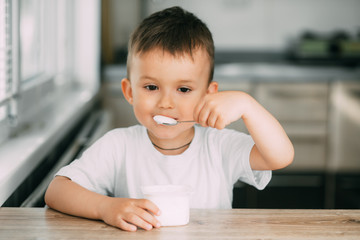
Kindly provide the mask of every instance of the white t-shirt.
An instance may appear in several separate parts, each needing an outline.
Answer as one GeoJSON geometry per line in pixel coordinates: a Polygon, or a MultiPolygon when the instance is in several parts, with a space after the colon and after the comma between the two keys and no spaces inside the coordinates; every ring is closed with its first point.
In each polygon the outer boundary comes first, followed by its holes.
{"type": "Polygon", "coordinates": [[[89,190],[108,196],[132,198],[144,198],[140,186],[157,185],[180,184],[190,185],[193,189],[190,202],[190,208],[208,208],[231,209],[233,185],[238,179],[259,189],[263,189],[271,179],[271,171],[253,171],[250,166],[249,159],[250,152],[254,144],[250,135],[227,129],[220,130],[209,128],[205,128],[195,125],[195,134],[192,142],[187,150],[178,155],[164,155],[155,149],[150,140],[145,127],[137,125],[127,128],[115,129],[107,133],[84,152],[80,158],[74,161],[69,165],[62,168],[56,175],[65,176],[89,190]]]}

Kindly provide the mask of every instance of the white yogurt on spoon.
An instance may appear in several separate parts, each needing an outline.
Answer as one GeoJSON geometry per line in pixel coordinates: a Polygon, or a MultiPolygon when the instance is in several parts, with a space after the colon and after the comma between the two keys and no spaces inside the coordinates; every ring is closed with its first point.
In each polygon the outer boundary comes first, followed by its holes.
{"type": "Polygon", "coordinates": [[[154,121],[155,121],[159,124],[170,126],[172,126],[176,125],[180,123],[193,123],[196,121],[192,120],[182,121],[178,121],[172,118],[160,115],[157,115],[153,117],[154,121]]]}
{"type": "Polygon", "coordinates": [[[154,121],[159,124],[166,125],[176,125],[178,123],[177,120],[176,120],[172,118],[160,115],[157,115],[153,117],[154,121]]]}

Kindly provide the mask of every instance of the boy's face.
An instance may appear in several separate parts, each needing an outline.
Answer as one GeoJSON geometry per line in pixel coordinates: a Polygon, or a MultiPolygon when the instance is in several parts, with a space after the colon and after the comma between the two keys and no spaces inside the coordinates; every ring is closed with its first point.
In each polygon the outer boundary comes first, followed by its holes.
{"type": "Polygon", "coordinates": [[[210,62],[205,51],[198,50],[193,53],[193,58],[189,55],[179,56],[174,56],[160,49],[155,49],[141,55],[134,55],[132,58],[130,71],[131,81],[123,78],[122,85],[124,96],[133,107],[136,118],[140,123],[148,129],[150,135],[159,139],[174,139],[192,131],[193,123],[182,123],[175,126],[166,126],[157,124],[152,118],[156,115],[161,115],[173,118],[180,121],[193,120],[195,107],[206,94],[217,91],[217,82],[208,83],[210,68],[210,62]]]}

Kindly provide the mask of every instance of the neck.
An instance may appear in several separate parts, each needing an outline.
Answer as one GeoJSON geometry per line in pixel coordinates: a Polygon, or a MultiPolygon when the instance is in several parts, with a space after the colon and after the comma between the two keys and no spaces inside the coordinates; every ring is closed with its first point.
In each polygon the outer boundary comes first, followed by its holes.
{"type": "Polygon", "coordinates": [[[179,147],[171,148],[163,148],[159,146],[152,142],[152,143],[156,148],[166,151],[172,151],[181,149],[189,146],[190,145],[192,140],[191,141],[179,147]]]}
{"type": "Polygon", "coordinates": [[[190,145],[193,139],[194,135],[194,128],[192,128],[173,139],[162,139],[155,136],[148,131],[148,135],[151,142],[156,149],[160,152],[165,155],[177,155],[183,153],[190,145]]]}

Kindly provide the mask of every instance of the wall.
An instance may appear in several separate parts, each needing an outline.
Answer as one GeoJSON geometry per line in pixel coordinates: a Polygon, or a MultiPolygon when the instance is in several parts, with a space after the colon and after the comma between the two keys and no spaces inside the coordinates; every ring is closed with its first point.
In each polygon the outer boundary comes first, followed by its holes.
{"type": "Polygon", "coordinates": [[[356,31],[360,31],[360,1],[356,0],[291,0],[195,0],[153,0],[151,1],[113,0],[113,35],[115,47],[121,47],[125,46],[129,35],[141,18],[142,8],[145,8],[145,15],[173,5],[179,5],[192,12],[206,22],[213,33],[216,46],[218,50],[236,49],[239,50],[268,50],[278,51],[285,48],[289,40],[297,36],[301,32],[307,29],[314,30],[326,33],[338,29],[349,30],[353,35],[356,31]]]}
{"type": "Polygon", "coordinates": [[[110,9],[111,19],[111,32],[110,32],[114,46],[118,47],[127,46],[128,37],[135,28],[140,21],[141,17],[140,16],[141,12],[140,11],[140,0],[111,0],[110,3],[111,11],[110,9]]]}

